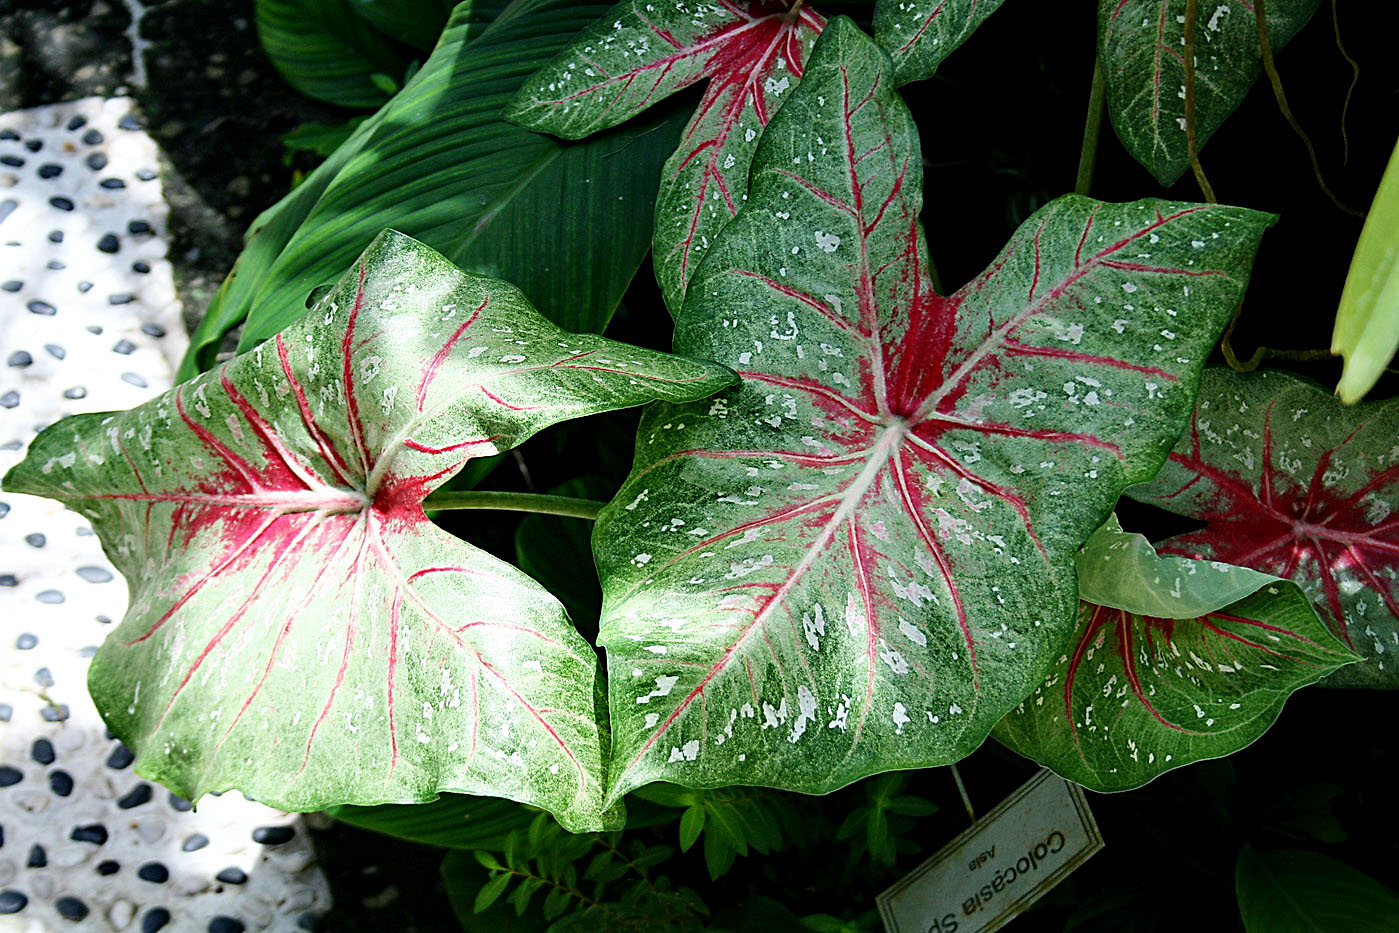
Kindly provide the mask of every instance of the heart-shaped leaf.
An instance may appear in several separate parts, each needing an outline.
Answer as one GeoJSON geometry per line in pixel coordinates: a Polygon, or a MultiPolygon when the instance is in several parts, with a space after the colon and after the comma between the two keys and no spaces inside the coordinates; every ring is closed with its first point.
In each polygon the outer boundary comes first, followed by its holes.
{"type": "Polygon", "coordinates": [[[1001,6],[1003,0],[877,0],[873,22],[875,38],[889,52],[894,63],[896,81],[901,84],[931,76],[944,59],[965,41],[980,24],[1001,6]]]}
{"type": "MultiPolygon", "coordinates": [[[[1174,182],[1188,167],[1186,126],[1184,50],[1187,0],[1099,0],[1099,56],[1107,87],[1108,110],[1116,133],[1133,157],[1166,186],[1174,182]]],[[[1198,150],[1241,102],[1262,70],[1262,56],[1253,4],[1247,0],[1221,0],[1198,3],[1195,36],[1195,129],[1198,150]]],[[[1276,52],[1311,18],[1320,0],[1268,0],[1267,13],[1270,46],[1276,52]]]]}
{"type": "Polygon", "coordinates": [[[1325,682],[1337,686],[1399,687],[1399,514],[1399,400],[1346,406],[1317,385],[1281,371],[1241,374],[1221,367],[1205,373],[1198,406],[1190,427],[1153,483],[1129,490],[1132,497],[1209,523],[1203,530],[1170,538],[1160,552],[1237,564],[1298,582],[1336,633],[1367,660],[1341,669],[1325,682]]]}
{"type": "Polygon", "coordinates": [[[1202,362],[1238,299],[1267,216],[1243,209],[1150,201],[1113,206],[1070,195],[1033,215],[984,274],[949,298],[933,293],[920,224],[921,153],[913,120],[894,89],[889,57],[848,20],[836,19],[819,39],[802,83],[770,124],[756,155],[748,202],[715,244],[693,282],[677,327],[676,347],[740,369],[743,385],[698,406],[658,406],[643,417],[634,472],[600,520],[593,542],[605,591],[601,643],[607,647],[615,759],[610,795],[659,779],[695,786],[742,783],[822,793],[876,771],[948,763],[974,750],[1001,716],[1037,687],[1067,640],[1078,606],[1073,554],[1108,515],[1122,487],[1152,477],[1189,415],[1202,362]]]}
{"type": "Polygon", "coordinates": [[[304,319],[275,339],[132,411],[68,418],[44,430],[5,480],[6,489],[52,497],[88,517],[132,589],[128,614],[92,661],[90,689],[111,730],[137,753],[137,771],[191,798],[232,787],[284,810],[429,800],[442,791],[503,796],[545,807],[575,830],[601,825],[601,757],[594,693],[595,653],[571,627],[558,601],[521,571],[437,529],[423,514],[422,499],[470,459],[512,447],[552,422],[651,401],[700,397],[734,381],[718,367],[562,331],[535,313],[513,285],[460,272],[428,247],[388,231],[304,319]]]}
{"type": "Polygon", "coordinates": [[[742,204],[757,137],[802,76],[805,59],[825,21],[800,0],[701,0],[625,1],[615,6],[521,88],[509,116],[523,126],[575,139],[623,122],[672,93],[708,78],[707,89],[676,150],[662,169],[653,246],[656,275],[668,307],[678,312],[688,283],[709,245],[742,204]]]}
{"type": "Polygon", "coordinates": [[[1102,792],[1133,789],[1170,769],[1239,751],[1271,727],[1290,693],[1357,659],[1324,625],[1299,587],[1290,581],[1228,564],[1157,555],[1145,537],[1123,533],[1114,518],[1091,538],[1077,558],[1081,599],[1076,630],[1043,684],[996,725],[995,738],[1066,778],[1102,792]]]}
{"type": "Polygon", "coordinates": [[[233,272],[225,280],[194,336],[179,375],[184,379],[211,365],[225,333],[246,320],[239,349],[249,348],[279,332],[305,312],[305,299],[315,287],[334,281],[378,232],[390,225],[426,242],[465,269],[516,283],[545,316],[571,331],[602,331],[649,248],[656,172],[674,148],[679,120],[654,121],[571,146],[505,123],[502,109],[523,80],[606,7],[569,0],[516,0],[484,31],[479,20],[492,4],[460,3],[433,54],[401,92],[360,126],[347,143],[283,200],[256,219],[233,272]]]}

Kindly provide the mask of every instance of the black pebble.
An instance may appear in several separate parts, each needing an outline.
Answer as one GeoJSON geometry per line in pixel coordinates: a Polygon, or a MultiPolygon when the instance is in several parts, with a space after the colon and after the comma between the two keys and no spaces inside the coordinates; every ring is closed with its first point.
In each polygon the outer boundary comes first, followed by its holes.
{"type": "Polygon", "coordinates": [[[64,240],[64,233],[60,230],[53,230],[48,235],[48,241],[56,243],[62,243],[64,240]]]}
{"type": "Polygon", "coordinates": [[[96,129],[92,129],[83,135],[82,140],[86,145],[100,145],[104,140],[103,134],[96,129]]]}
{"type": "Polygon", "coordinates": [[[192,804],[187,800],[174,793],[170,793],[168,797],[168,802],[170,807],[177,812],[186,812],[192,810],[192,804]]]}
{"type": "Polygon", "coordinates": [[[120,248],[120,244],[118,238],[115,234],[109,232],[103,235],[98,242],[97,249],[107,253],[116,253],[120,248]]]}
{"type": "Polygon", "coordinates": [[[35,672],[34,677],[35,682],[42,688],[46,689],[54,686],[55,681],[52,672],[46,667],[42,667],[35,672]]]}
{"type": "Polygon", "coordinates": [[[236,867],[230,867],[221,871],[215,876],[217,880],[223,883],[237,885],[241,885],[246,883],[248,879],[246,872],[236,867]]]}
{"type": "Polygon", "coordinates": [[[26,867],[33,868],[42,868],[47,866],[47,858],[45,850],[41,845],[36,844],[31,847],[26,863],[26,867]]]}
{"type": "Polygon", "coordinates": [[[144,916],[141,926],[141,933],[156,933],[165,927],[172,918],[170,912],[164,908],[154,908],[144,916]]]}
{"type": "Polygon", "coordinates": [[[32,743],[31,750],[31,757],[38,763],[42,765],[48,765],[53,763],[56,759],[56,753],[50,741],[45,738],[39,738],[32,743]]]}
{"type": "Polygon", "coordinates": [[[0,221],[2,221],[10,215],[18,206],[18,202],[13,199],[6,199],[0,202],[0,221]]]}
{"type": "Polygon", "coordinates": [[[13,293],[19,291],[23,286],[23,282],[19,280],[8,280],[1,284],[0,283],[0,288],[7,292],[13,293]]]}
{"type": "Polygon", "coordinates": [[[185,839],[181,846],[182,851],[189,852],[196,851],[203,848],[208,845],[210,840],[204,834],[195,833],[185,839]]]}
{"type": "Polygon", "coordinates": [[[138,219],[130,221],[127,228],[129,233],[133,235],[149,234],[153,232],[153,228],[147,221],[138,219]]]}
{"type": "Polygon", "coordinates": [[[136,171],[135,174],[138,179],[144,181],[154,180],[158,175],[156,171],[148,168],[144,168],[136,171]]]}
{"type": "Polygon", "coordinates": [[[49,204],[56,209],[67,212],[75,210],[75,204],[71,199],[61,196],[57,196],[49,198],[49,204]]]}
{"type": "Polygon", "coordinates": [[[78,283],[77,287],[80,293],[85,293],[91,290],[94,286],[92,282],[88,281],[83,281],[78,283]]]}
{"type": "Polygon", "coordinates": [[[0,131],[0,141],[17,141],[21,139],[21,137],[17,132],[12,129],[7,128],[0,131]]]}
{"type": "Polygon", "coordinates": [[[0,892],[0,914],[13,914],[22,911],[28,903],[28,899],[25,894],[11,889],[0,892]]]}
{"type": "Polygon", "coordinates": [[[17,156],[7,154],[0,157],[0,164],[17,168],[25,165],[25,160],[17,156]]]}
{"type": "MultiPolygon", "coordinates": [[[[12,574],[0,574],[0,586],[7,587],[14,587],[18,585],[18,578],[12,574]]],[[[3,400],[0,398],[0,404],[3,404],[3,400]]],[[[5,406],[9,408],[14,406],[5,406]]]]}
{"type": "Polygon", "coordinates": [[[122,374],[120,378],[124,381],[139,388],[146,388],[148,384],[146,380],[138,374],[131,372],[127,372],[122,374]]]}
{"type": "Polygon", "coordinates": [[[65,598],[64,594],[57,590],[49,590],[42,591],[35,596],[36,600],[42,603],[49,604],[60,604],[64,602],[65,598]]]}
{"type": "Polygon", "coordinates": [[[79,115],[73,117],[66,126],[67,131],[75,131],[86,125],[87,121],[85,117],[79,115]]]}
{"type": "Polygon", "coordinates": [[[63,722],[70,718],[71,713],[68,705],[63,704],[45,706],[40,712],[41,718],[46,721],[51,722],[63,722]]]}
{"type": "Polygon", "coordinates": [[[35,548],[41,548],[45,546],[46,542],[46,537],[44,534],[35,532],[25,536],[26,543],[35,548]]]}
{"type": "Polygon", "coordinates": [[[134,759],[134,754],[123,744],[119,744],[109,755],[105,763],[107,767],[118,770],[124,769],[130,765],[134,759]]]}
{"type": "Polygon", "coordinates": [[[49,777],[50,790],[56,795],[62,797],[67,797],[71,795],[74,788],[74,782],[72,777],[65,771],[59,770],[54,770],[49,777]]]}
{"type": "Polygon", "coordinates": [[[89,909],[85,903],[74,897],[68,896],[57,899],[54,903],[54,907],[62,918],[73,921],[81,921],[90,913],[89,909]]]}
{"type": "Polygon", "coordinates": [[[57,260],[51,260],[46,263],[46,269],[57,271],[61,271],[67,268],[66,264],[57,260]]]}
{"type": "Polygon", "coordinates": [[[61,360],[66,357],[66,351],[64,347],[56,344],[45,344],[44,350],[55,358],[61,360]]]}
{"type": "Polygon", "coordinates": [[[38,176],[43,179],[49,179],[57,177],[62,174],[63,170],[62,166],[52,163],[47,163],[40,166],[37,172],[38,176]]]}
{"type": "Polygon", "coordinates": [[[169,877],[169,872],[165,865],[158,862],[152,862],[142,865],[137,872],[137,876],[142,880],[153,883],[165,883],[169,877]]]}
{"type": "Polygon", "coordinates": [[[297,924],[298,928],[310,931],[314,931],[320,929],[321,919],[320,915],[312,913],[305,913],[298,917],[297,924]]]}
{"type": "Polygon", "coordinates": [[[117,861],[108,859],[101,862],[96,866],[96,870],[99,875],[108,876],[117,873],[120,869],[120,865],[117,861]]]}
{"type": "Polygon", "coordinates": [[[41,150],[44,144],[43,140],[35,138],[24,141],[24,145],[27,150],[31,152],[37,152],[41,150]]]}
{"type": "Polygon", "coordinates": [[[84,387],[72,387],[64,391],[64,397],[70,399],[81,399],[85,397],[87,393],[84,387]]]}
{"type": "Polygon", "coordinates": [[[266,826],[255,828],[251,836],[254,842],[264,845],[279,845],[291,841],[295,835],[295,830],[288,826],[266,826]]]}
{"type": "Polygon", "coordinates": [[[112,348],[112,352],[125,355],[129,355],[136,349],[136,345],[129,340],[125,339],[120,339],[112,348]]]}
{"type": "Polygon", "coordinates": [[[223,915],[213,917],[207,928],[208,933],[244,933],[246,927],[244,923],[237,919],[223,915]]]}
{"type": "Polygon", "coordinates": [[[150,322],[141,324],[141,331],[149,336],[156,338],[163,338],[166,334],[165,329],[159,325],[150,322]]]}
{"type": "MultiPolygon", "coordinates": [[[[16,391],[12,390],[0,396],[0,407],[11,409],[17,407],[20,401],[20,394],[16,391]]],[[[0,585],[16,585],[13,583],[7,584],[0,581],[0,585]]]]}
{"type": "Polygon", "coordinates": [[[104,153],[91,153],[86,159],[86,163],[89,168],[94,171],[99,171],[107,166],[108,160],[104,153]]]}
{"type": "Polygon", "coordinates": [[[151,270],[149,264],[142,261],[138,261],[133,263],[131,267],[133,271],[139,274],[148,274],[151,270]]]}
{"type": "Polygon", "coordinates": [[[109,190],[117,190],[126,188],[125,182],[119,178],[108,178],[99,181],[99,187],[109,190]]]}
{"type": "Polygon", "coordinates": [[[7,359],[7,365],[11,367],[25,367],[30,366],[33,362],[33,358],[31,354],[23,350],[19,350],[12,353],[7,359]]]}
{"type": "Polygon", "coordinates": [[[109,305],[121,305],[133,302],[135,300],[134,295],[127,293],[110,294],[107,299],[109,305]]]}
{"type": "Polygon", "coordinates": [[[103,624],[111,624],[112,620],[110,617],[104,614],[100,614],[95,617],[96,621],[103,624]]]}
{"type": "Polygon", "coordinates": [[[52,316],[56,314],[56,307],[49,303],[38,299],[27,302],[27,309],[32,313],[47,316],[52,316]]]}
{"type": "Polygon", "coordinates": [[[8,787],[20,782],[23,778],[23,774],[16,768],[9,766],[0,766],[0,787],[8,787]]]}
{"type": "Polygon", "coordinates": [[[91,583],[104,583],[113,580],[113,574],[104,568],[93,566],[83,566],[76,569],[76,574],[85,581],[91,583]]]}
{"type": "Polygon", "coordinates": [[[103,329],[101,325],[88,325],[85,329],[90,333],[96,335],[100,335],[103,333],[103,329]]]}
{"type": "Polygon", "coordinates": [[[120,809],[132,809],[150,801],[152,797],[150,784],[140,783],[117,802],[120,809]]]}
{"type": "Polygon", "coordinates": [[[38,643],[38,637],[30,633],[22,633],[16,640],[16,647],[20,650],[32,650],[38,643]]]}
{"type": "Polygon", "coordinates": [[[13,715],[13,709],[12,705],[5,703],[0,703],[0,722],[9,722],[13,715]]]}
{"type": "Polygon", "coordinates": [[[141,129],[142,123],[135,117],[129,114],[122,117],[118,122],[118,127],[128,131],[141,129]]]}
{"type": "Polygon", "coordinates": [[[75,841],[92,843],[99,846],[104,845],[108,838],[108,830],[99,822],[82,826],[75,827],[70,834],[70,838],[75,841]]]}

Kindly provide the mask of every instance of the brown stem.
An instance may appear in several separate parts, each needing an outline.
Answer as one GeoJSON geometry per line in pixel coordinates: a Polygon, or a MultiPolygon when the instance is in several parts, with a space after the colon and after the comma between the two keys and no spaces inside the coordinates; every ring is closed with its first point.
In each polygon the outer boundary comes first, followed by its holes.
{"type": "Polygon", "coordinates": [[[1198,155],[1196,132],[1196,119],[1195,96],[1196,89],[1195,70],[1195,43],[1198,18],[1198,0],[1187,0],[1184,29],[1184,49],[1185,117],[1188,160],[1205,200],[1210,203],[1218,203],[1215,193],[1206,176],[1198,155]]]}
{"type": "Polygon", "coordinates": [[[1230,368],[1241,373],[1253,372],[1268,357],[1296,361],[1312,361],[1332,358],[1330,349],[1310,349],[1298,350],[1273,348],[1265,346],[1257,347],[1251,357],[1246,360],[1239,359],[1232,345],[1232,337],[1242,312],[1242,302],[1221,338],[1220,350],[1230,368]]]}
{"type": "Polygon", "coordinates": [[[1254,0],[1255,17],[1264,70],[1268,77],[1280,111],[1306,148],[1317,183],[1323,192],[1337,208],[1355,217],[1363,218],[1364,214],[1340,201],[1325,182],[1315,148],[1309,137],[1295,118],[1287,101],[1274,61],[1266,15],[1266,0],[1254,0]]]}
{"type": "Polygon", "coordinates": [[[1342,41],[1339,20],[1338,4],[1340,0],[1332,0],[1332,18],[1333,30],[1337,49],[1351,67],[1352,71],[1352,80],[1347,90],[1341,113],[1341,134],[1343,145],[1343,164],[1348,164],[1349,158],[1349,144],[1347,128],[1349,111],[1354,91],[1357,87],[1360,75],[1360,67],[1358,62],[1350,56],[1342,41]]]}

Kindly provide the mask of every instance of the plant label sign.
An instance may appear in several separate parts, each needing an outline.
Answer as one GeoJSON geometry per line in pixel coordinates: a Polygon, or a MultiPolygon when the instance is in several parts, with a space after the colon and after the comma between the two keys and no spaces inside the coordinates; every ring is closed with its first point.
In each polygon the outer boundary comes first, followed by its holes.
{"type": "Polygon", "coordinates": [[[998,929],[1030,906],[1104,845],[1081,788],[1045,770],[1023,785],[996,808],[879,897],[878,906],[888,933],[976,933],[998,929]]]}

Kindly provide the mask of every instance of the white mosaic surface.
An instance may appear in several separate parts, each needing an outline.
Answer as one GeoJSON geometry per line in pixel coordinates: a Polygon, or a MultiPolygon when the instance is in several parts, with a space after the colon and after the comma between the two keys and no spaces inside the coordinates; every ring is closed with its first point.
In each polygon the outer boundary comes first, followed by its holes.
{"type": "MultiPolygon", "coordinates": [[[[0,933],[60,930],[226,933],[315,929],[317,917],[329,907],[329,893],[299,819],[230,795],[202,800],[199,810],[132,773],[129,752],[108,736],[84,686],[90,656],[125,610],[126,590],[83,519],[48,500],[0,492],[0,884],[0,933]]],[[[68,414],[133,407],[169,387],[186,343],[166,251],[166,209],[161,197],[156,146],[131,116],[129,100],[88,99],[0,115],[0,472],[19,461],[36,430],[68,414]]]]}

